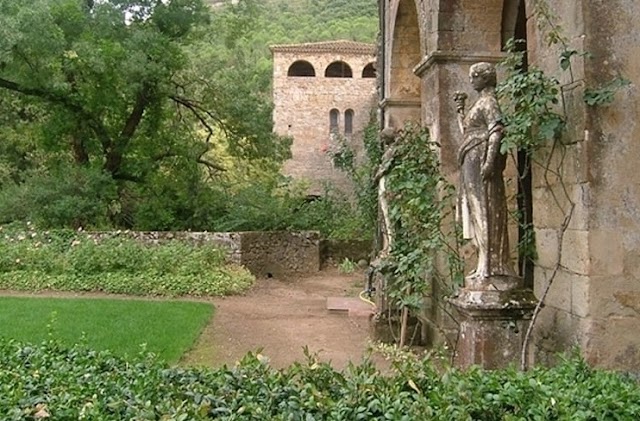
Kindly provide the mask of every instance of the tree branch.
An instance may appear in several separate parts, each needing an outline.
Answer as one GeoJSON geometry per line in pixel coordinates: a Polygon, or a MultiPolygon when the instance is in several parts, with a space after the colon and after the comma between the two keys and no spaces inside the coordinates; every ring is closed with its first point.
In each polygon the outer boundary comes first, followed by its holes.
{"type": "Polygon", "coordinates": [[[190,110],[205,128],[208,134],[205,142],[209,143],[214,131],[207,119],[213,120],[227,135],[229,131],[224,122],[210,111],[201,106],[198,102],[187,98],[175,95],[171,95],[169,98],[178,104],[190,110]]]}
{"type": "Polygon", "coordinates": [[[45,89],[37,88],[31,88],[23,86],[15,82],[0,77],[0,87],[11,91],[20,93],[24,95],[40,98],[54,104],[57,104],[77,114],[80,118],[84,120],[91,129],[96,135],[101,144],[105,152],[112,142],[111,138],[103,124],[81,106],[73,101],[68,97],[45,89]]]}
{"type": "Polygon", "coordinates": [[[31,88],[23,86],[15,82],[0,77],[0,87],[8,90],[24,94],[25,95],[32,96],[47,100],[47,101],[58,104],[72,111],[83,114],[84,116],[88,116],[88,114],[80,105],[75,103],[65,96],[39,88],[31,88]]]}
{"type": "Polygon", "coordinates": [[[141,121],[149,101],[149,88],[146,84],[138,94],[133,108],[120,134],[120,138],[124,141],[128,141],[134,134],[141,121]]]}
{"type": "Polygon", "coordinates": [[[218,172],[222,172],[226,171],[226,169],[220,165],[207,160],[201,157],[200,157],[196,159],[197,163],[205,165],[209,170],[213,170],[218,172]]]}

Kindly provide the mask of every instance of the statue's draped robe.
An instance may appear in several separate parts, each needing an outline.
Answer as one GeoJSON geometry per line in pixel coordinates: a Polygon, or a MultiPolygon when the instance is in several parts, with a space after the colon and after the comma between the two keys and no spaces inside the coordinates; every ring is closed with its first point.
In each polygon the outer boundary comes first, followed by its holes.
{"type": "Polygon", "coordinates": [[[395,150],[394,146],[389,146],[383,155],[380,166],[381,176],[378,183],[378,200],[382,216],[382,224],[381,229],[382,241],[381,254],[385,256],[389,254],[394,241],[394,231],[390,216],[389,201],[387,187],[387,178],[395,157],[395,150]]]}
{"type": "MultiPolygon", "coordinates": [[[[490,135],[502,131],[501,112],[494,92],[483,92],[480,97],[465,116],[463,141],[458,152],[458,162],[460,166],[460,193],[458,205],[458,214],[462,218],[464,237],[473,240],[478,249],[478,265],[476,271],[472,274],[480,278],[503,275],[514,276],[510,261],[508,239],[507,210],[504,181],[502,175],[506,162],[506,156],[498,152],[495,158],[493,173],[484,181],[480,172],[487,155],[491,141],[500,142],[501,136],[490,135]]],[[[493,146],[499,149],[499,144],[493,146]]]]}

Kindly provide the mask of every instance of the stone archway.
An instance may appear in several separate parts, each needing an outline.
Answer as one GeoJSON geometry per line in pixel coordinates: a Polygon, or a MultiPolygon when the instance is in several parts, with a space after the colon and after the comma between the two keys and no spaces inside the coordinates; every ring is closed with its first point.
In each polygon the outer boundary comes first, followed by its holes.
{"type": "Polygon", "coordinates": [[[406,121],[420,121],[421,80],[414,74],[414,68],[421,62],[423,50],[419,24],[418,11],[414,0],[399,0],[388,10],[390,14],[385,33],[387,49],[385,53],[385,79],[382,102],[382,108],[385,116],[384,125],[401,127],[406,121]]]}
{"type": "MultiPolygon", "coordinates": [[[[528,231],[533,225],[532,163],[530,156],[524,151],[518,151],[516,155],[516,165],[518,174],[516,187],[517,215],[519,220],[518,231],[518,243],[528,238],[528,231]]],[[[529,65],[528,48],[527,19],[525,0],[504,0],[504,6],[502,12],[501,39],[502,47],[504,50],[508,42],[512,38],[519,41],[515,45],[516,50],[523,52],[521,67],[522,71],[527,71],[529,65]]],[[[524,279],[526,287],[534,289],[534,262],[524,251],[524,247],[518,249],[518,272],[524,279]]]]}

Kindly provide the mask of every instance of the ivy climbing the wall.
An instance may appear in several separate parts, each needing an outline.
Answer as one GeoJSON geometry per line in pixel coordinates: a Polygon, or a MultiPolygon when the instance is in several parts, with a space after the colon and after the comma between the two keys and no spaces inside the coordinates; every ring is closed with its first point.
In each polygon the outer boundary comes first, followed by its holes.
{"type": "Polygon", "coordinates": [[[430,323],[429,316],[425,311],[433,290],[433,285],[436,281],[445,291],[455,285],[461,285],[463,278],[463,267],[458,251],[461,235],[453,220],[453,208],[455,189],[442,175],[440,169],[438,145],[431,140],[427,129],[409,125],[397,133],[395,144],[397,158],[388,176],[388,186],[390,217],[395,233],[389,261],[391,272],[386,292],[392,307],[402,312],[399,343],[404,344],[407,314],[411,314],[424,323],[430,323]]]}

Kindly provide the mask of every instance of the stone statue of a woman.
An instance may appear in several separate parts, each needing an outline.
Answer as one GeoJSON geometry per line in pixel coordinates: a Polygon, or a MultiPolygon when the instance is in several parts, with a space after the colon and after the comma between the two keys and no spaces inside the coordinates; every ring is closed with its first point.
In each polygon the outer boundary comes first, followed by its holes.
{"type": "Polygon", "coordinates": [[[374,177],[374,182],[378,188],[378,203],[382,217],[381,228],[382,245],[379,254],[380,257],[384,258],[388,256],[392,248],[394,237],[393,225],[390,218],[390,214],[387,187],[386,183],[387,177],[395,163],[396,158],[396,147],[397,133],[392,127],[388,127],[380,132],[380,137],[384,152],[379,166],[374,177]]]}
{"type": "Polygon", "coordinates": [[[476,269],[466,279],[466,289],[490,289],[497,284],[509,284],[517,279],[511,265],[508,239],[507,208],[503,175],[506,163],[506,155],[500,153],[503,125],[501,119],[501,113],[495,91],[497,79],[495,67],[488,63],[482,62],[472,65],[470,71],[470,81],[473,89],[479,93],[479,97],[470,109],[465,113],[465,94],[457,92],[454,98],[457,105],[458,120],[463,136],[463,140],[458,151],[458,163],[460,167],[460,191],[458,207],[458,214],[462,219],[464,237],[473,240],[477,248],[478,260],[476,269]]]}

